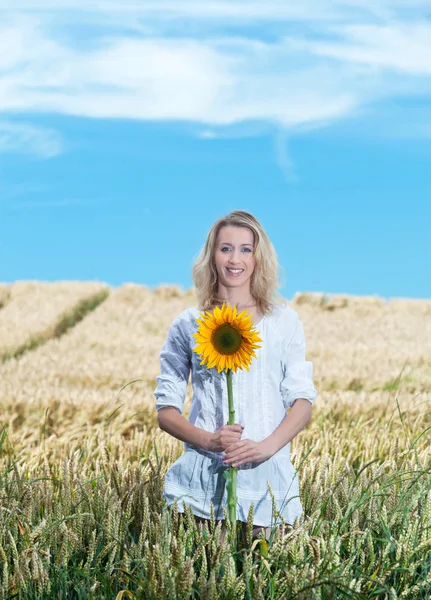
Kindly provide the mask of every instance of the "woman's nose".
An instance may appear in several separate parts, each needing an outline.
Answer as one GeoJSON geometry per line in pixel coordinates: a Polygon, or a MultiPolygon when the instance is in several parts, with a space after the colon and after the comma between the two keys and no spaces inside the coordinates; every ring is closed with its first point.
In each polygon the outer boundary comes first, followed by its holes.
{"type": "Polygon", "coordinates": [[[233,251],[229,259],[229,263],[236,264],[238,264],[240,261],[241,263],[241,257],[239,252],[233,251]]]}

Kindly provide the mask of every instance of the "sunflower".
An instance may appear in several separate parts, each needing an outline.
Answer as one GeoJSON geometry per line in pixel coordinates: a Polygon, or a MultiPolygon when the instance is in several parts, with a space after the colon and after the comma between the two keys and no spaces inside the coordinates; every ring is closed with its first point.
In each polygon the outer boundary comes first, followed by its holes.
{"type": "Polygon", "coordinates": [[[238,368],[244,368],[248,371],[253,357],[257,358],[254,350],[260,347],[257,343],[262,341],[254,329],[251,317],[246,310],[238,314],[236,306],[232,307],[223,303],[221,308],[216,306],[212,312],[200,313],[201,319],[196,319],[199,324],[197,333],[192,335],[196,338],[197,346],[192,350],[202,357],[201,365],[206,364],[208,369],[216,367],[218,372],[231,370],[236,372],[238,368]]]}

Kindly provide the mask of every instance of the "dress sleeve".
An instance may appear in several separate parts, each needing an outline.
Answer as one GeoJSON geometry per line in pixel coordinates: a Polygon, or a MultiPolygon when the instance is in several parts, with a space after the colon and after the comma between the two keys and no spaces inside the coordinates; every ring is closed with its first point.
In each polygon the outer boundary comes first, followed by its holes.
{"type": "Polygon", "coordinates": [[[156,399],[156,410],[158,411],[162,408],[168,406],[176,407],[182,415],[191,366],[191,362],[189,352],[179,320],[176,318],[169,328],[167,338],[160,352],[160,375],[156,377],[157,386],[154,392],[156,399]]]}
{"type": "Polygon", "coordinates": [[[293,335],[284,348],[282,358],[282,362],[283,378],[280,385],[280,389],[282,396],[285,408],[291,408],[295,400],[299,398],[305,398],[313,405],[318,393],[313,384],[313,366],[312,362],[306,360],[305,352],[306,348],[305,338],[303,326],[299,318],[297,317],[293,335]]]}

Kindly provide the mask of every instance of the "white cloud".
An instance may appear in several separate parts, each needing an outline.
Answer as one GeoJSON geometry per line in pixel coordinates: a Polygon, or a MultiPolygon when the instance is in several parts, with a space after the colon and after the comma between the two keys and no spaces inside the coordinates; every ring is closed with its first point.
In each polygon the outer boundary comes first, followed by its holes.
{"type": "Polygon", "coordinates": [[[295,67],[295,57],[283,42],[277,44],[257,43],[246,39],[205,41],[181,39],[136,39],[114,38],[100,40],[98,49],[85,51],[71,48],[47,38],[40,25],[26,21],[21,36],[16,28],[10,37],[8,65],[0,65],[5,73],[0,82],[0,111],[54,112],[99,118],[126,118],[160,120],[181,120],[212,125],[228,125],[243,121],[264,119],[288,126],[336,117],[350,112],[356,104],[349,91],[341,90],[320,79],[319,69],[311,66],[295,67]],[[15,49],[15,68],[8,68],[13,59],[15,49]],[[27,60],[22,64],[23,55],[27,60]]]}
{"type": "Polygon", "coordinates": [[[42,158],[50,158],[60,154],[63,150],[63,143],[60,136],[56,131],[46,128],[38,127],[25,123],[20,122],[0,121],[0,152],[17,152],[33,154],[42,158]]]}
{"type": "Polygon", "coordinates": [[[429,0],[381,0],[377,3],[373,0],[303,0],[297,3],[289,3],[284,0],[269,0],[265,2],[258,0],[221,0],[205,2],[198,0],[191,1],[177,0],[140,1],[136,0],[100,0],[96,3],[90,3],[86,0],[64,0],[60,3],[56,0],[3,0],[3,10],[26,11],[39,14],[48,12],[63,13],[78,12],[83,13],[89,18],[95,14],[108,16],[112,14],[123,19],[130,15],[168,19],[186,19],[207,20],[221,19],[225,21],[246,21],[250,20],[264,22],[271,20],[327,20],[342,19],[372,15],[382,18],[387,18],[406,11],[410,14],[429,9],[429,0]]]}
{"type": "Polygon", "coordinates": [[[201,139],[215,139],[219,137],[217,133],[215,131],[208,129],[206,129],[199,132],[198,135],[201,139]]]}
{"type": "Polygon", "coordinates": [[[295,166],[288,151],[288,142],[286,133],[283,131],[281,129],[275,137],[275,143],[276,157],[277,163],[286,181],[291,182],[295,182],[299,180],[299,176],[297,175],[295,166]]]}
{"type": "Polygon", "coordinates": [[[344,40],[336,42],[329,42],[307,43],[308,50],[318,55],[332,57],[346,63],[360,63],[376,67],[393,69],[413,75],[431,75],[431,23],[397,23],[389,26],[363,25],[350,25],[336,31],[344,40]]]}
{"type": "Polygon", "coordinates": [[[79,0],[34,2],[17,0],[0,26],[0,111],[19,113],[56,113],[97,118],[124,118],[148,120],[177,120],[202,125],[201,137],[220,136],[220,127],[228,132],[245,123],[243,131],[250,131],[254,123],[295,131],[324,126],[342,118],[350,118],[385,97],[429,95],[431,80],[431,26],[421,14],[428,4],[423,0],[381,0],[378,5],[370,0],[307,0],[301,3],[241,1],[223,2],[98,2],[96,6],[79,0]],[[237,25],[234,35],[227,26],[237,25]],[[87,25],[83,36],[79,29],[87,25]]]}
{"type": "Polygon", "coordinates": [[[252,0],[211,1],[207,2],[195,1],[170,1],[144,2],[121,0],[110,1],[106,0],[91,4],[86,0],[62,0],[61,4],[54,0],[10,0],[3,3],[8,10],[25,11],[41,14],[53,11],[60,13],[75,11],[83,12],[88,16],[102,13],[120,15],[123,19],[131,15],[169,19],[186,19],[190,18],[202,20],[212,19],[235,20],[245,21],[250,20],[266,21],[277,19],[290,20],[299,18],[309,20],[311,15],[315,18],[325,20],[351,13],[352,11],[374,10],[372,2],[351,1],[347,2],[340,1],[304,0],[300,3],[287,3],[282,0],[264,2],[252,0]]]}

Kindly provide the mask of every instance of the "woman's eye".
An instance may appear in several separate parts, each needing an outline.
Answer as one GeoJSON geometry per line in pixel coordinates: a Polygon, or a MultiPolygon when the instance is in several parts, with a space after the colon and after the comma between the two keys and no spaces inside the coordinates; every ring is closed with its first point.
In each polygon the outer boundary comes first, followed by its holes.
{"type": "MultiPolygon", "coordinates": [[[[230,248],[228,247],[222,247],[221,250],[223,252],[226,250],[230,250],[230,248]]],[[[242,249],[246,251],[247,252],[251,252],[251,249],[249,248],[244,248],[242,249]]]]}

